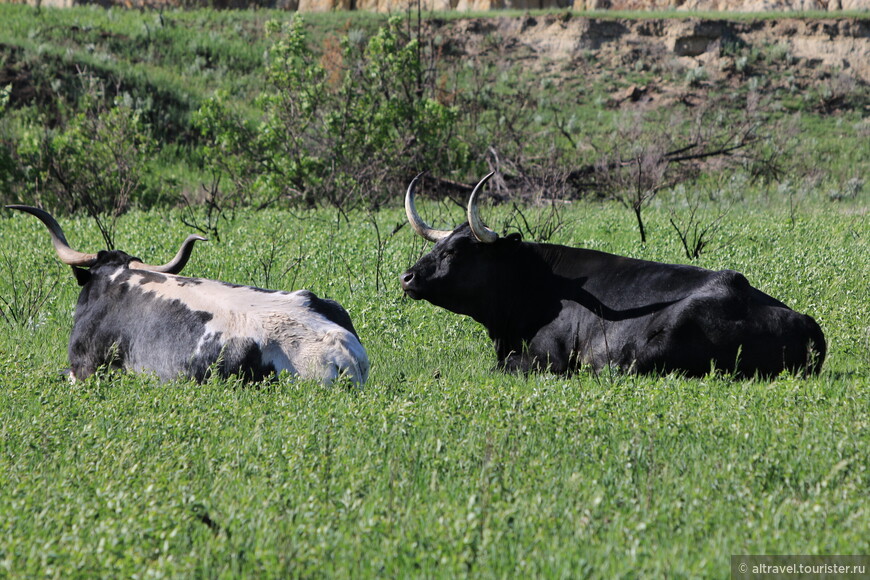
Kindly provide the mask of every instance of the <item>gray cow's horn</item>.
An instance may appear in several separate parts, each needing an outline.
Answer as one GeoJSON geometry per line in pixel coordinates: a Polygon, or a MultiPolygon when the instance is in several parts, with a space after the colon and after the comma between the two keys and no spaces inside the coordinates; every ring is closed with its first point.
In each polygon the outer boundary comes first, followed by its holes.
{"type": "Polygon", "coordinates": [[[480,217],[479,210],[477,203],[477,197],[483,186],[492,176],[496,172],[490,172],[476,185],[470,197],[467,210],[468,220],[472,233],[480,242],[487,243],[494,243],[498,238],[498,234],[484,224],[480,217]]]}
{"type": "Polygon", "coordinates": [[[45,224],[49,231],[53,245],[60,260],[66,265],[82,267],[88,267],[94,265],[98,254],[90,254],[77,251],[70,248],[61,228],[55,219],[49,214],[43,210],[34,207],[22,205],[7,205],[6,208],[20,210],[35,216],[45,224]]]}
{"type": "Polygon", "coordinates": [[[436,242],[450,235],[453,232],[449,230],[440,230],[434,229],[424,222],[417,212],[414,201],[414,191],[417,181],[424,173],[420,173],[410,182],[405,198],[405,207],[406,215],[411,225],[416,233],[425,239],[432,242],[436,242]]]}
{"type": "Polygon", "coordinates": [[[195,241],[207,241],[207,238],[199,235],[189,235],[183,243],[174,258],[169,262],[160,266],[151,265],[135,260],[130,262],[129,267],[134,269],[173,274],[178,274],[184,267],[187,263],[191,255],[195,241]]]}

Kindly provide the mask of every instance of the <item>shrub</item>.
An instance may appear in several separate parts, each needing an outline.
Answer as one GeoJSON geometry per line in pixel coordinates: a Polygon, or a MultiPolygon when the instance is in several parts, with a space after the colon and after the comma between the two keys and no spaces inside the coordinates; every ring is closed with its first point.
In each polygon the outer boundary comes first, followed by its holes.
{"type": "MultiPolygon", "coordinates": [[[[6,111],[10,96],[12,85],[11,84],[0,87],[0,190],[7,191],[11,189],[17,169],[17,165],[14,158],[14,139],[8,129],[8,124],[6,111]]],[[[0,201],[5,202],[3,198],[0,201]]]]}
{"type": "Polygon", "coordinates": [[[50,184],[56,196],[57,205],[70,212],[83,209],[96,221],[108,248],[114,248],[114,229],[117,218],[133,204],[150,193],[145,184],[146,164],[156,145],[145,130],[138,111],[124,98],[118,98],[110,109],[98,104],[75,115],[62,130],[49,137],[46,142],[46,163],[50,184]]]}
{"type": "Polygon", "coordinates": [[[155,194],[147,185],[148,164],[156,145],[132,100],[127,96],[118,97],[111,106],[106,104],[100,83],[86,73],[81,73],[79,78],[86,87],[76,112],[72,112],[59,127],[53,129],[44,116],[33,110],[24,110],[6,122],[16,125],[17,140],[8,141],[7,155],[0,169],[4,176],[14,176],[18,182],[11,197],[44,206],[51,210],[70,213],[83,210],[96,221],[108,248],[114,248],[114,230],[116,219],[132,205],[151,206],[155,194]]]}
{"type": "Polygon", "coordinates": [[[297,16],[285,25],[270,21],[268,31],[276,39],[268,53],[268,88],[257,101],[263,112],[260,121],[253,123],[231,108],[227,94],[219,93],[200,108],[195,120],[208,141],[206,162],[228,175],[236,190],[238,200],[263,206],[282,199],[298,205],[327,204],[343,208],[361,203],[376,208],[407,181],[408,176],[421,168],[446,172],[467,164],[468,150],[456,137],[458,110],[437,100],[433,68],[424,61],[424,52],[418,40],[401,33],[401,18],[394,17],[367,41],[356,30],[329,44],[319,59],[308,45],[303,20],[297,16]]]}

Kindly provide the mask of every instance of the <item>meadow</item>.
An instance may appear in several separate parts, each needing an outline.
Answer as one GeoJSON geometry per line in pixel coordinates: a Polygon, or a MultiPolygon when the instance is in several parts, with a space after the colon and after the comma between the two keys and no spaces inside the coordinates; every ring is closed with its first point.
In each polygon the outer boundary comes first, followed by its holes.
{"type": "MultiPolygon", "coordinates": [[[[72,385],[62,374],[78,289],[69,269],[58,263],[44,227],[31,216],[0,209],[0,578],[470,577],[727,578],[730,554],[870,554],[870,205],[867,85],[799,65],[780,45],[724,47],[720,65],[725,81],[645,53],[610,70],[611,62],[587,51],[549,78],[526,57],[502,49],[496,36],[474,67],[431,40],[427,49],[445,61],[395,58],[408,52],[370,51],[366,66],[409,61],[431,76],[436,101],[397,101],[328,118],[356,122],[405,110],[413,130],[422,111],[451,114],[433,118],[432,141],[450,129],[442,171],[428,164],[426,143],[408,157],[378,148],[409,145],[402,123],[375,147],[363,122],[357,150],[342,150],[345,141],[319,142],[321,157],[301,160],[304,169],[338,152],[364,170],[377,161],[392,171],[368,199],[293,198],[280,176],[292,155],[270,157],[296,128],[270,98],[294,94],[273,64],[285,56],[264,33],[268,19],[289,20],[289,14],[263,10],[138,12],[80,7],[64,11],[0,4],[0,202],[43,204],[56,214],[73,248],[89,252],[106,248],[105,235],[85,210],[94,185],[107,192],[101,216],[117,248],[161,264],[198,225],[212,240],[197,247],[183,274],[284,290],[307,288],[346,306],[373,364],[367,385],[326,387],[285,376],[257,385],[217,379],[204,384],[106,372],[72,385]],[[498,232],[647,259],[742,271],[753,285],[818,320],[828,340],[828,357],[819,376],[745,380],[715,373],[699,379],[584,372],[571,376],[500,374],[487,333],[474,321],[404,297],[397,277],[429,248],[407,225],[400,203],[408,179],[424,168],[447,184],[481,178],[489,145],[501,151],[502,174],[538,193],[484,205],[484,218],[498,232]],[[576,169],[612,161],[676,134],[659,152],[679,150],[691,135],[732,129],[740,120],[760,129],[753,155],[713,158],[650,183],[601,179],[560,196],[545,189],[576,169]],[[644,115],[615,106],[610,95],[648,82],[703,96],[712,111],[697,127],[690,118],[700,107],[679,102],[644,115]],[[646,242],[641,242],[629,193],[641,195],[646,242]],[[117,182],[133,192],[114,206],[117,182]],[[140,172],[118,172],[131,160],[140,172]],[[274,128],[275,141],[256,142],[274,128]]],[[[315,52],[301,55],[311,74],[346,72],[332,61],[344,39],[371,49],[385,18],[377,14],[306,15],[315,52]]],[[[417,206],[435,228],[454,227],[464,219],[457,190],[438,191],[427,183],[417,206]]],[[[325,76],[330,107],[364,87],[325,76]]],[[[371,194],[353,172],[335,181],[328,170],[311,192],[331,179],[336,190],[371,194]]],[[[637,155],[638,170],[656,165],[637,155]]]]}
{"type": "MultiPolygon", "coordinates": [[[[28,316],[0,323],[0,577],[83,577],[728,577],[730,554],[866,554],[870,549],[870,293],[870,240],[864,198],[852,204],[807,198],[799,208],[761,200],[730,210],[715,241],[724,244],[694,261],[703,267],[740,269],[758,287],[819,320],[829,342],[829,356],[819,377],[739,380],[717,374],[698,379],[581,373],[568,378],[546,374],[506,375],[494,370],[495,354],[483,329],[471,320],[401,296],[398,277],[428,246],[406,226],[400,209],[342,215],[333,210],[241,212],[222,229],[221,241],[199,245],[184,274],[283,289],[307,288],[345,304],[373,363],[366,387],[321,386],[284,376],[268,384],[246,385],[233,381],[159,383],[149,377],[104,373],[72,386],[61,375],[77,287],[68,269],[58,265],[43,226],[29,216],[4,212],[0,220],[1,296],[28,316]]],[[[640,244],[631,213],[614,202],[567,204],[552,241],[669,262],[686,262],[664,206],[650,208],[648,243],[640,244]]],[[[167,259],[188,232],[175,209],[123,215],[116,234],[119,247],[152,261],[167,259]]],[[[91,219],[60,218],[71,245],[87,252],[101,247],[102,239],[91,219]]],[[[461,222],[461,209],[429,201],[420,210],[438,228],[461,222]]],[[[516,230],[516,214],[505,205],[485,208],[488,223],[516,230]]],[[[548,215],[543,207],[523,210],[532,226],[548,215]]]]}

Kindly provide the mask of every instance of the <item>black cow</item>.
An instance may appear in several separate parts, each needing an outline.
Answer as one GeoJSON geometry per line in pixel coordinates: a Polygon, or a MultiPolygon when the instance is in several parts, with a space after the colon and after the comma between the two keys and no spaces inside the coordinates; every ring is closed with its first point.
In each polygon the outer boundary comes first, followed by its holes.
{"type": "Polygon", "coordinates": [[[818,373],[826,355],[826,341],[815,319],[797,312],[752,286],[743,275],[733,270],[712,271],[693,266],[656,263],[580,248],[523,242],[517,233],[501,238],[481,221],[477,206],[478,195],[491,173],[476,185],[468,203],[468,221],[452,231],[431,229],[419,216],[414,204],[415,177],[406,192],[405,207],[410,224],[420,236],[437,244],[399,279],[406,295],[471,317],[486,327],[497,351],[499,368],[514,371],[547,370],[557,373],[570,373],[587,364],[597,371],[611,364],[632,372],[680,373],[700,377],[713,368],[740,376],[772,376],[784,371],[818,373]]]}
{"type": "Polygon", "coordinates": [[[14,205],[6,207],[33,214],[47,226],[58,258],[72,267],[81,289],[69,346],[70,380],[85,379],[103,365],[154,374],[164,381],[181,376],[203,381],[213,369],[221,376],[238,375],[256,381],[283,371],[327,384],[344,375],[360,386],[367,380],[370,362],[346,311],[335,301],[319,298],[309,291],[283,292],[230,284],[213,280],[178,276],[190,257],[195,240],[206,240],[196,234],[188,237],[173,260],[162,266],[149,265],[121,251],[101,251],[91,255],[71,249],[54,217],[37,208],[14,205]]]}

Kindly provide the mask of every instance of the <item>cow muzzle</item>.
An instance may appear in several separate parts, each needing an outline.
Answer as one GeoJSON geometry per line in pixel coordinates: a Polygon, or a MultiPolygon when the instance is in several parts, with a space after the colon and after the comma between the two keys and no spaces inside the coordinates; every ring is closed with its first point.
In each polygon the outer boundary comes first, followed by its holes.
{"type": "Polygon", "coordinates": [[[400,276],[401,286],[406,295],[415,300],[419,300],[420,298],[419,292],[416,286],[416,279],[415,274],[411,271],[407,271],[400,276]]]}

